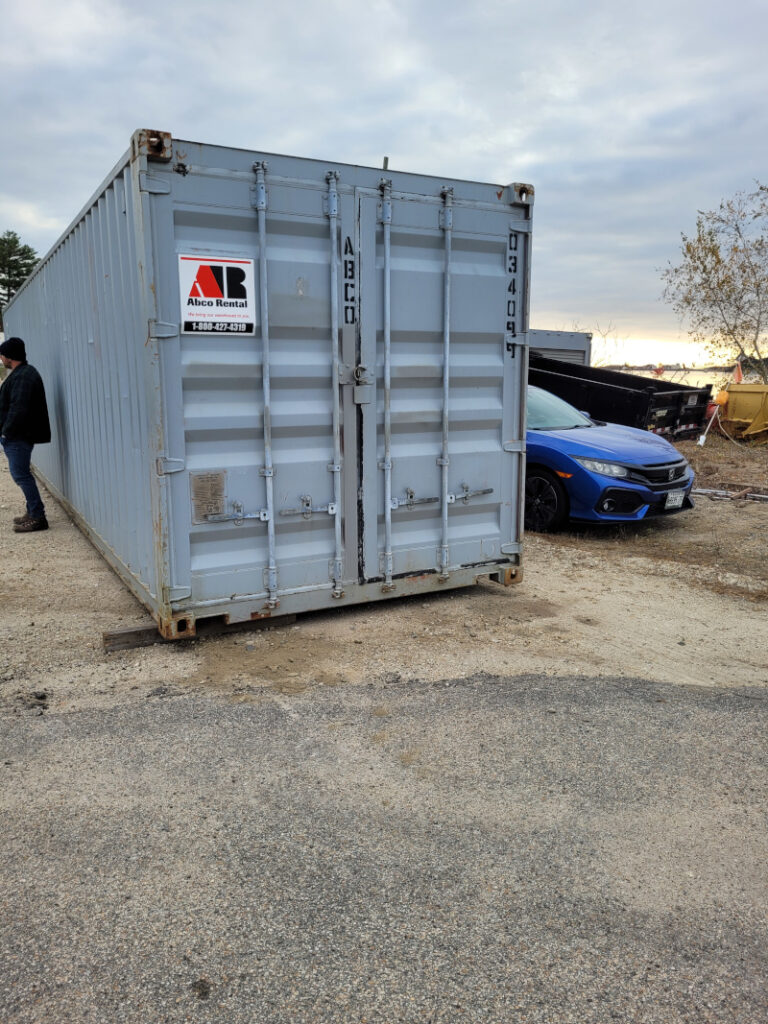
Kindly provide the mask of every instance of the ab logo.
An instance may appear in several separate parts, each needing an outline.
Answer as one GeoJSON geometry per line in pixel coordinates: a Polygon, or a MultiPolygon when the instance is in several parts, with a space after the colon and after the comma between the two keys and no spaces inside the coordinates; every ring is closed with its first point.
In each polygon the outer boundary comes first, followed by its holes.
{"type": "Polygon", "coordinates": [[[189,294],[189,298],[201,298],[220,299],[224,298],[245,300],[248,296],[244,282],[246,278],[246,271],[240,267],[200,264],[189,294]]]}
{"type": "Polygon", "coordinates": [[[228,258],[213,256],[196,256],[179,254],[179,294],[181,301],[182,333],[220,334],[235,333],[252,336],[255,332],[257,314],[255,302],[254,260],[245,258],[228,258]]]}

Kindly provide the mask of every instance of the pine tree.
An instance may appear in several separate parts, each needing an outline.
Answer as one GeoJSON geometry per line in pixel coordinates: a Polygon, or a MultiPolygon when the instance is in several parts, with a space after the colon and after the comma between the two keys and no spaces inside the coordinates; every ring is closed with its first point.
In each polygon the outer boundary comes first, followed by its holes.
{"type": "Polygon", "coordinates": [[[33,248],[28,245],[23,245],[17,233],[7,230],[0,237],[0,328],[2,328],[2,309],[10,300],[17,290],[37,264],[39,258],[33,248]]]}

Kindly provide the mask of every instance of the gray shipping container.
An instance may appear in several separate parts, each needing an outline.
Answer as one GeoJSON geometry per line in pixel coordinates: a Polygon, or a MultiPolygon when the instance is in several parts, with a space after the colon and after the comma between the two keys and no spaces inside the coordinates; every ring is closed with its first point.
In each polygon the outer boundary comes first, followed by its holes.
{"type": "Polygon", "coordinates": [[[129,150],[7,307],[6,332],[23,337],[48,389],[54,440],[34,450],[35,471],[152,614],[165,637],[194,635],[198,619],[217,617],[234,622],[467,585],[482,575],[509,584],[521,575],[529,274],[533,189],[527,185],[494,186],[184,142],[162,132],[139,131],[129,150]]]}
{"type": "Polygon", "coordinates": [[[590,365],[592,333],[586,332],[573,332],[530,329],[529,334],[530,351],[547,358],[586,366],[590,365]]]}

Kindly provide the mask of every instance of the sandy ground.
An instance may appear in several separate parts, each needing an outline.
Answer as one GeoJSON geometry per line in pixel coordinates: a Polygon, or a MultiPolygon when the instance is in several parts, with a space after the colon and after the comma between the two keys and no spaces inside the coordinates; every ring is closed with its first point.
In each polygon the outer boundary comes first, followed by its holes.
{"type": "MultiPolygon", "coordinates": [[[[49,532],[15,536],[9,522],[22,506],[3,459],[0,469],[0,518],[6,531],[0,579],[4,639],[0,651],[0,705],[26,713],[103,706],[141,699],[161,687],[190,693],[211,691],[244,702],[301,693],[315,687],[353,685],[372,680],[398,681],[469,677],[477,673],[605,676],[616,673],[665,683],[738,686],[768,683],[768,503],[699,499],[693,512],[620,529],[573,529],[557,536],[527,535],[525,545],[525,575],[521,584],[506,589],[486,581],[461,591],[308,615],[287,626],[106,654],[102,632],[148,621],[146,613],[53,500],[48,500],[49,532]]],[[[681,445],[698,463],[700,486],[714,487],[730,478],[753,487],[768,486],[768,449],[739,450],[721,439],[710,439],[704,449],[681,445]]]]}

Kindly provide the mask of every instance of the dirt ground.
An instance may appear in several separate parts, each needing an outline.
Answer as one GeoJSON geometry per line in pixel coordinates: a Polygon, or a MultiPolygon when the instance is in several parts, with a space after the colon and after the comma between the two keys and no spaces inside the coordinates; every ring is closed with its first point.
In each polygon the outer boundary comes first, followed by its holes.
{"type": "MultiPolygon", "coordinates": [[[[441,679],[485,673],[601,676],[615,674],[677,684],[739,686],[768,683],[768,502],[698,498],[693,512],[618,529],[572,529],[556,536],[526,535],[523,582],[507,589],[486,581],[465,590],[311,614],[287,626],[106,654],[102,633],[149,620],[146,613],[53,500],[48,500],[49,532],[15,536],[9,523],[22,506],[3,459],[0,466],[0,520],[5,531],[0,587],[4,639],[0,648],[0,706],[26,714],[108,706],[173,692],[216,693],[233,701],[290,700],[317,687],[354,685],[373,680],[441,679]]],[[[724,438],[710,437],[703,449],[688,441],[679,446],[697,467],[697,486],[715,489],[726,484],[768,490],[768,448],[738,448],[724,438]]]]}

